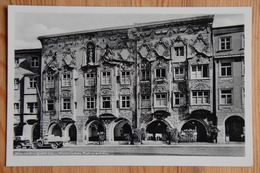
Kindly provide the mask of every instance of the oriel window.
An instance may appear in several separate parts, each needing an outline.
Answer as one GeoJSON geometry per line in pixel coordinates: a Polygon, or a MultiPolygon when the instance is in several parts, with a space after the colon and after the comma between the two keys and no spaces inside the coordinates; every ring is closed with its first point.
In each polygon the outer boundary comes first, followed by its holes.
{"type": "Polygon", "coordinates": [[[142,70],[141,71],[141,81],[150,81],[150,70],[144,69],[142,70]]]}
{"type": "Polygon", "coordinates": [[[71,86],[71,74],[69,73],[65,73],[61,76],[63,76],[62,81],[62,86],[71,86]]]}
{"type": "Polygon", "coordinates": [[[85,76],[85,85],[88,86],[94,86],[96,82],[96,74],[93,72],[89,72],[91,73],[86,73],[85,76]]]}
{"type": "Polygon", "coordinates": [[[155,96],[155,106],[162,107],[167,106],[167,94],[165,93],[161,93],[159,94],[155,94],[156,98],[155,96]]]}

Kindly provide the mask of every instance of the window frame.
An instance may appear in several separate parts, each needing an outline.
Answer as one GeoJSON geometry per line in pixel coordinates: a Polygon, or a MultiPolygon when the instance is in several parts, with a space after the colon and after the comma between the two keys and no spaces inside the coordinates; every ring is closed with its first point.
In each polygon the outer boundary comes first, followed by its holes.
{"type": "Polygon", "coordinates": [[[174,56],[177,57],[184,57],[185,55],[185,46],[183,45],[179,45],[181,46],[174,46],[174,54],[175,52],[174,56]],[[179,51],[175,50],[178,48],[182,48],[183,50],[182,51],[178,50],[179,51]],[[181,53],[183,53],[183,55],[178,55],[181,53]]]}
{"type": "Polygon", "coordinates": [[[14,78],[14,89],[17,90],[20,88],[20,83],[19,78],[14,78]]]}
{"type": "Polygon", "coordinates": [[[95,86],[96,84],[96,72],[89,72],[85,73],[85,79],[84,77],[85,81],[85,83],[84,81],[86,87],[87,86],[95,86]],[[91,76],[92,75],[94,76],[91,76]]]}
{"type": "Polygon", "coordinates": [[[39,58],[37,57],[32,57],[31,60],[31,67],[34,68],[38,68],[39,66],[39,58]]]}
{"type": "Polygon", "coordinates": [[[233,72],[232,69],[233,71],[233,66],[232,62],[220,62],[220,77],[232,77],[233,73],[233,72]],[[224,66],[221,64],[227,64],[230,63],[230,66],[224,66]],[[228,72],[228,68],[230,68],[230,73],[232,74],[229,75],[227,74],[228,72]],[[225,73],[227,73],[224,75],[222,74],[222,70],[225,69],[225,73]]]}
{"type": "Polygon", "coordinates": [[[112,109],[112,100],[111,96],[102,96],[102,109],[112,109]],[[105,103],[104,105],[104,102],[108,102],[109,101],[109,107],[104,107],[105,103]],[[109,98],[109,100],[105,100],[103,99],[105,98],[109,98]]]}
{"type": "Polygon", "coordinates": [[[190,74],[191,74],[190,78],[193,79],[208,79],[210,78],[209,65],[210,64],[199,64],[197,65],[191,65],[190,70],[190,74]],[[207,67],[207,75],[206,77],[202,77],[204,76],[204,67],[207,67]],[[194,72],[196,72],[196,76],[194,77],[193,73],[194,75],[193,67],[196,67],[196,71],[194,72]],[[201,75],[199,75],[199,67],[201,67],[201,75]]]}
{"type": "Polygon", "coordinates": [[[184,66],[180,66],[178,67],[174,67],[174,73],[173,78],[174,76],[174,80],[180,80],[184,79],[185,73],[185,67],[184,66]],[[178,73],[177,75],[176,71],[177,69],[178,73]],[[181,71],[182,68],[182,73],[180,73],[181,71]]]}
{"type": "Polygon", "coordinates": [[[120,98],[120,108],[123,109],[130,109],[131,107],[131,99],[130,95],[121,95],[120,98]],[[129,99],[126,99],[127,97],[129,99]],[[125,99],[123,99],[124,97],[125,99]]]}
{"type": "Polygon", "coordinates": [[[223,37],[219,37],[219,51],[231,50],[232,48],[232,36],[221,36],[223,37]],[[223,44],[225,44],[225,48],[223,50],[222,48],[221,44],[222,46],[222,40],[220,39],[225,39],[225,43],[223,44]],[[229,50],[227,47],[227,43],[226,39],[230,39],[229,42],[230,46],[229,44],[229,50]]]}
{"type": "Polygon", "coordinates": [[[141,81],[150,81],[151,79],[151,71],[147,69],[141,69],[141,81]]]}
{"type": "Polygon", "coordinates": [[[85,110],[89,110],[97,108],[96,107],[96,97],[94,96],[85,96],[84,100],[85,98],[84,106],[85,110]],[[88,105],[89,103],[89,107],[88,105]],[[93,103],[93,107],[92,105],[93,103]],[[91,100],[92,99],[94,100],[91,100]]]}
{"type": "Polygon", "coordinates": [[[167,107],[168,104],[167,103],[168,100],[167,93],[155,93],[155,100],[154,105],[155,103],[154,107],[167,107]],[[165,99],[160,98],[159,99],[158,101],[157,95],[162,95],[160,96],[165,95],[165,99]],[[161,103],[165,100],[165,105],[162,105],[161,103]],[[160,103],[161,104],[157,104],[159,100],[160,103]]]}
{"type": "Polygon", "coordinates": [[[151,106],[151,96],[148,94],[141,94],[141,99],[140,104],[141,102],[140,108],[150,108],[151,106]],[[142,104],[143,102],[147,102],[150,103],[146,105],[148,106],[145,106],[142,104]],[[143,96],[148,97],[150,98],[147,98],[143,99],[143,96]]]}
{"type": "Polygon", "coordinates": [[[54,99],[48,99],[46,102],[46,108],[48,112],[50,111],[54,111],[55,109],[55,103],[54,99]],[[51,105],[53,106],[53,109],[49,109],[50,104],[51,105]],[[52,103],[48,102],[50,101],[54,101],[52,103]]]}
{"type": "Polygon", "coordinates": [[[72,102],[70,97],[63,97],[62,100],[62,111],[70,111],[71,109],[72,104],[71,106],[71,104],[72,102]],[[66,103],[65,101],[66,98],[66,103]]]}
{"type": "Polygon", "coordinates": [[[167,79],[167,74],[166,73],[167,69],[165,68],[156,68],[155,71],[155,78],[158,79],[167,79]],[[157,70],[160,70],[159,74],[159,78],[157,75],[157,70]],[[162,76],[163,72],[164,69],[164,72],[165,76],[162,76]]]}
{"type": "Polygon", "coordinates": [[[233,103],[233,89],[229,88],[222,88],[224,89],[220,89],[219,104],[219,105],[228,106],[232,105],[233,103]],[[222,96],[225,96],[225,101],[223,104],[222,100],[222,96]],[[230,93],[224,93],[226,94],[221,93],[224,91],[230,91],[230,93]],[[230,102],[231,100],[230,104],[228,101],[228,97],[226,96],[230,96],[230,102]]]}
{"type": "Polygon", "coordinates": [[[121,71],[120,76],[120,83],[124,85],[128,85],[131,84],[131,72],[128,70],[124,71],[121,71]],[[129,73],[129,75],[126,74],[129,73]],[[124,76],[123,74],[124,72],[124,76]]]}
{"type": "Polygon", "coordinates": [[[50,75],[47,75],[46,78],[46,88],[54,88],[54,76],[50,75]],[[52,80],[49,80],[50,77],[52,80]]]}
{"type": "Polygon", "coordinates": [[[191,105],[209,105],[211,101],[210,100],[211,96],[210,98],[210,90],[191,90],[191,105]],[[207,94],[208,92],[207,96],[208,94],[208,99],[207,97],[208,102],[204,102],[205,97],[204,97],[206,92],[207,94]],[[193,93],[196,92],[197,92],[196,97],[196,103],[193,101],[194,97],[193,93]],[[203,103],[198,103],[199,98],[201,98],[202,102],[203,103]],[[202,92],[202,95],[200,96],[199,97],[199,92],[202,92]]]}
{"type": "Polygon", "coordinates": [[[37,87],[37,82],[38,84],[37,80],[37,77],[29,77],[29,88],[34,89],[37,87]]]}
{"type": "Polygon", "coordinates": [[[174,106],[178,106],[177,107],[184,105],[184,94],[180,92],[174,92],[174,106]],[[179,102],[177,105],[176,100],[177,98],[179,101],[179,102]],[[176,96],[179,95],[178,97],[176,96]]]}
{"type": "Polygon", "coordinates": [[[38,112],[38,103],[36,102],[27,102],[27,108],[28,112],[34,114],[38,112]],[[34,111],[31,111],[31,107],[32,109],[34,111]]]}
{"type": "Polygon", "coordinates": [[[101,71],[101,85],[111,85],[112,79],[111,71],[101,71]],[[106,75],[105,76],[107,77],[104,77],[104,72],[106,75]],[[109,74],[109,75],[106,74],[110,73],[109,74]],[[103,82],[106,81],[105,83],[103,82]]]}
{"type": "Polygon", "coordinates": [[[62,87],[70,87],[71,86],[72,76],[71,72],[66,72],[62,74],[62,87]]]}
{"type": "Polygon", "coordinates": [[[16,113],[20,113],[20,104],[16,102],[15,104],[14,102],[14,110],[16,113]]]}

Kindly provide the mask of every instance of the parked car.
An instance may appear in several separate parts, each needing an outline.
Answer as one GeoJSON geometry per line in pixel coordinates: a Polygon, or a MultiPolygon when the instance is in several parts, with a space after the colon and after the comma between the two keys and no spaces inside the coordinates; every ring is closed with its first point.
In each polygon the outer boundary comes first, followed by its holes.
{"type": "Polygon", "coordinates": [[[30,148],[32,148],[32,146],[30,142],[30,140],[26,139],[25,139],[21,136],[16,136],[15,138],[14,136],[13,145],[14,149],[30,148]]]}
{"type": "Polygon", "coordinates": [[[43,138],[41,138],[33,142],[32,147],[35,148],[50,148],[55,149],[63,147],[63,145],[64,143],[69,141],[69,137],[67,138],[56,136],[50,135],[52,136],[46,136],[43,138]]]}

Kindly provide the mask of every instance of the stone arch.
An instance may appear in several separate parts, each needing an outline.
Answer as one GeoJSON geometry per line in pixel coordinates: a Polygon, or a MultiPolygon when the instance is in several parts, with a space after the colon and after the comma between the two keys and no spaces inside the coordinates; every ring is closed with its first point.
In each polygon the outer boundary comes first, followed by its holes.
{"type": "Polygon", "coordinates": [[[231,141],[238,142],[244,142],[245,140],[245,136],[244,129],[245,125],[244,118],[242,116],[236,115],[232,115],[228,117],[224,120],[225,128],[225,136],[226,142],[233,142],[231,141]]]}
{"type": "Polygon", "coordinates": [[[162,139],[166,138],[167,127],[168,128],[172,128],[172,127],[166,120],[162,119],[155,119],[151,121],[146,125],[146,132],[147,140],[164,140],[162,139]]]}
{"type": "Polygon", "coordinates": [[[208,140],[208,125],[202,120],[193,118],[184,122],[181,128],[181,135],[186,135],[191,138],[191,139],[186,142],[207,142],[208,140]]]}
{"type": "Polygon", "coordinates": [[[104,133],[104,137],[105,135],[106,129],[104,125],[101,121],[97,120],[93,120],[91,121],[87,123],[86,123],[84,131],[85,136],[84,134],[84,140],[87,141],[99,141],[99,135],[100,133],[104,133]]]}
{"type": "Polygon", "coordinates": [[[64,132],[64,136],[67,137],[69,137],[69,142],[72,143],[76,143],[77,139],[77,129],[74,123],[69,123],[65,128],[64,132]]]}
{"type": "Polygon", "coordinates": [[[112,138],[111,140],[116,141],[126,141],[127,139],[127,135],[131,135],[132,133],[132,129],[130,121],[124,118],[120,118],[116,119],[113,123],[111,127],[110,133],[112,138]]]}
{"type": "Polygon", "coordinates": [[[55,135],[53,136],[58,136],[62,137],[62,131],[61,126],[57,123],[53,123],[51,124],[50,125],[48,131],[48,136],[55,135]]]}

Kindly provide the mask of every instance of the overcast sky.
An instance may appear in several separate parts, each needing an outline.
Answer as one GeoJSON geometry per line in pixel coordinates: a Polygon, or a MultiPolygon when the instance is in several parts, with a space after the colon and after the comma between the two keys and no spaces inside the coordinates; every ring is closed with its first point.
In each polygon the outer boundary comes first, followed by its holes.
{"type": "MultiPolygon", "coordinates": [[[[166,15],[160,14],[122,14],[118,15],[112,14],[56,14],[30,13],[16,13],[15,20],[15,49],[21,49],[40,48],[41,46],[40,42],[37,39],[38,36],[54,34],[86,30],[101,28],[106,27],[114,27],[118,26],[131,25],[137,23],[151,22],[165,20],[182,18],[196,16],[202,16],[197,14],[195,15],[183,15],[170,14],[166,15]]],[[[215,15],[213,27],[228,26],[240,24],[244,23],[243,15],[239,14],[227,15],[219,15],[215,15]]]]}

